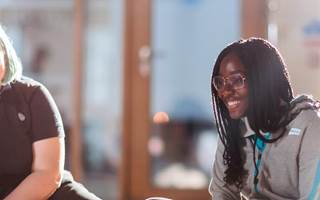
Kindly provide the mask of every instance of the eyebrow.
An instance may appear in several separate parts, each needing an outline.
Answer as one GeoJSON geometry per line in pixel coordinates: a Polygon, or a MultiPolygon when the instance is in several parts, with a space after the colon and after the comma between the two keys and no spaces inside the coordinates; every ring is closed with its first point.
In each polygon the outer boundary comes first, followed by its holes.
{"type": "MultiPolygon", "coordinates": [[[[242,74],[244,75],[247,73],[245,71],[237,70],[232,72],[228,75],[238,74],[242,74]]],[[[218,73],[219,76],[222,76],[220,75],[222,74],[218,73]]]]}

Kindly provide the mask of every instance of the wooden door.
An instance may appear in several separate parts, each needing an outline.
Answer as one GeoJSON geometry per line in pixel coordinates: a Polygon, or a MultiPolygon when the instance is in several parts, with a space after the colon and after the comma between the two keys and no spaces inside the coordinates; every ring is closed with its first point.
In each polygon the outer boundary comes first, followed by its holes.
{"type": "Polygon", "coordinates": [[[210,177],[201,166],[194,161],[200,158],[193,159],[198,153],[199,146],[206,146],[206,141],[213,141],[212,148],[207,151],[209,156],[215,149],[216,132],[213,121],[209,116],[211,112],[209,82],[212,63],[220,50],[228,43],[241,37],[255,36],[266,37],[266,9],[264,1],[257,3],[247,0],[216,4],[212,1],[198,0],[126,0],[125,33],[124,91],[123,128],[123,144],[121,178],[121,200],[139,200],[154,196],[160,196],[180,200],[206,200],[210,198],[207,188],[210,177]],[[178,183],[169,179],[180,179],[175,177],[176,173],[163,181],[156,181],[157,178],[173,169],[178,169],[186,174],[178,183]],[[191,172],[195,172],[196,185],[192,183],[178,186],[185,179],[188,183],[191,172]],[[222,15],[214,17],[214,12],[218,12],[222,15]],[[177,102],[173,105],[166,106],[171,102],[177,102]],[[176,97],[178,95],[189,98],[176,97]],[[170,156],[165,157],[163,152],[170,156]],[[163,24],[157,27],[157,23],[163,24]],[[162,6],[162,11],[158,6],[162,6]],[[168,21],[163,21],[166,17],[168,21]],[[188,39],[183,41],[183,37],[188,39]],[[224,17],[224,8],[226,12],[224,17]]]}

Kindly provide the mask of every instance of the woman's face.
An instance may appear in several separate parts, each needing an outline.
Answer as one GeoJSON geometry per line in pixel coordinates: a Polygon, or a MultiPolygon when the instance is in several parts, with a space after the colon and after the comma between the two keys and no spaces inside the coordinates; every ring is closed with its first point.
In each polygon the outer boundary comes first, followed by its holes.
{"type": "Polygon", "coordinates": [[[238,119],[245,116],[248,108],[249,99],[248,94],[248,88],[246,76],[245,77],[246,72],[245,68],[241,62],[237,55],[231,53],[224,57],[220,65],[219,72],[220,82],[220,89],[218,90],[218,94],[219,98],[223,101],[229,112],[230,117],[233,119],[238,119]]]}

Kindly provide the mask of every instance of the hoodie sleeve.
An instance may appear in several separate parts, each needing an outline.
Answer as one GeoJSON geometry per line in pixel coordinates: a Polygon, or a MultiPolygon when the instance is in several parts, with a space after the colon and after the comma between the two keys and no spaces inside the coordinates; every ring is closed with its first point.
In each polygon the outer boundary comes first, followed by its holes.
{"type": "MultiPolygon", "coordinates": [[[[320,199],[320,147],[319,149],[320,143],[320,112],[317,112],[310,124],[307,128],[302,141],[300,150],[299,161],[299,185],[300,199],[307,199],[311,200],[320,199]]],[[[307,111],[310,112],[316,113],[313,111],[307,111]]]]}
{"type": "Polygon", "coordinates": [[[223,179],[225,174],[224,172],[225,172],[226,167],[223,162],[223,155],[224,147],[219,137],[217,150],[216,152],[214,164],[212,177],[209,188],[209,192],[213,200],[235,200],[239,199],[239,192],[237,192],[237,190],[235,186],[233,186],[227,185],[223,179]]]}

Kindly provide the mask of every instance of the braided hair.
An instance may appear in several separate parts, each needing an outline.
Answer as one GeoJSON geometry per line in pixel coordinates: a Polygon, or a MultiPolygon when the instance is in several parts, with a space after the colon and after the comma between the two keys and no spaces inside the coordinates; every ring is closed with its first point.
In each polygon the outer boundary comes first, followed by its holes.
{"type": "MultiPolygon", "coordinates": [[[[289,112],[290,102],[293,98],[293,93],[289,79],[289,75],[284,62],[278,50],[270,43],[263,39],[257,38],[241,39],[233,43],[224,48],[217,58],[213,68],[212,77],[219,75],[220,65],[224,57],[231,53],[236,55],[244,66],[246,70],[246,80],[248,84],[249,98],[249,105],[246,114],[250,127],[256,134],[260,138],[266,142],[272,142],[281,137],[283,134],[274,139],[268,140],[261,135],[261,132],[273,132],[286,126],[290,121],[286,120],[289,112]]],[[[225,174],[224,181],[228,184],[233,184],[240,188],[242,187],[242,180],[245,173],[243,168],[244,162],[244,156],[242,150],[240,124],[240,119],[231,119],[227,108],[219,97],[217,91],[214,87],[211,79],[211,89],[214,115],[220,139],[224,147],[223,158],[223,162],[227,167],[225,174]]]]}

